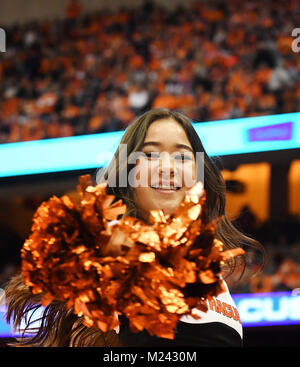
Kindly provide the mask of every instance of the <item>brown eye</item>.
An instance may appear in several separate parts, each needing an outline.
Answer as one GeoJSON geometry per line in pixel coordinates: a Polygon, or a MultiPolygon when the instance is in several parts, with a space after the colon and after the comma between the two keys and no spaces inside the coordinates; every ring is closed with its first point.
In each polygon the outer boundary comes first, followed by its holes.
{"type": "Polygon", "coordinates": [[[185,161],[189,161],[193,159],[188,155],[186,154],[179,154],[181,155],[176,155],[175,158],[177,160],[185,161]]]}
{"type": "Polygon", "coordinates": [[[153,152],[147,152],[145,153],[144,153],[148,159],[158,159],[159,157],[159,153],[153,152]]]}

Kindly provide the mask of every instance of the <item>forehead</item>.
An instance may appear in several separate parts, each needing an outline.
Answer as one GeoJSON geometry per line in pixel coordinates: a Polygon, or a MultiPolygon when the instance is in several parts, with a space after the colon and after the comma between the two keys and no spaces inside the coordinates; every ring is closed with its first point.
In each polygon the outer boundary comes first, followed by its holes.
{"type": "Polygon", "coordinates": [[[146,134],[144,142],[145,143],[149,141],[155,141],[160,143],[165,146],[179,144],[177,143],[182,143],[187,145],[191,147],[191,145],[183,127],[176,121],[172,119],[169,118],[165,119],[161,119],[153,122],[149,127],[146,134]]]}

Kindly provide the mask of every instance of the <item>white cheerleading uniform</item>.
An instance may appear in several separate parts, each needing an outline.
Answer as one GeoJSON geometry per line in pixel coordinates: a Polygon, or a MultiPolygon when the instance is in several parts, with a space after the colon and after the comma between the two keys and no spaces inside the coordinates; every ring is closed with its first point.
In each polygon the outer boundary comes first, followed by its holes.
{"type": "Polygon", "coordinates": [[[226,283],[223,279],[225,291],[216,297],[210,297],[206,299],[208,310],[204,312],[197,309],[193,309],[193,313],[201,317],[197,319],[192,316],[182,316],[175,329],[175,336],[174,340],[162,338],[150,335],[145,329],[141,332],[135,333],[130,330],[128,319],[123,316],[119,317],[120,323],[119,335],[121,344],[128,347],[174,347],[178,346],[191,347],[241,347],[243,334],[242,327],[238,311],[229,291],[226,283]]]}
{"type": "Polygon", "coordinates": [[[225,286],[226,291],[220,294],[216,297],[211,297],[205,301],[208,307],[208,311],[204,312],[197,309],[193,309],[193,313],[201,317],[197,319],[191,316],[183,316],[180,321],[191,324],[199,324],[220,323],[232,328],[239,334],[242,340],[243,334],[241,322],[238,311],[234,302],[229,292],[228,287],[225,281],[223,280],[224,288],[225,286]]]}

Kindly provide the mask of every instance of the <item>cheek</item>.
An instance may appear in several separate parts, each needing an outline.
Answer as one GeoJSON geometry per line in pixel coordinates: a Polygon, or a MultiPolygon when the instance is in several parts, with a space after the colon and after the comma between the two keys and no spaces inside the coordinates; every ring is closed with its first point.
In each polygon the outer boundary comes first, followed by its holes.
{"type": "Polygon", "coordinates": [[[193,162],[189,162],[184,164],[182,168],[182,176],[183,180],[182,185],[185,187],[191,188],[192,187],[195,185],[197,180],[196,164],[193,160],[193,162]]]}
{"type": "Polygon", "coordinates": [[[147,161],[143,159],[139,159],[136,164],[134,168],[130,171],[128,175],[128,179],[129,185],[133,187],[134,188],[144,188],[148,186],[149,185],[150,177],[151,173],[149,169],[149,165],[147,161]]]}
{"type": "Polygon", "coordinates": [[[133,172],[129,172],[129,184],[131,185],[135,188],[141,187],[145,188],[150,186],[158,181],[159,177],[159,164],[157,160],[154,161],[150,161],[145,159],[140,159],[132,171],[133,172]]]}
{"type": "Polygon", "coordinates": [[[136,166],[129,173],[128,177],[129,183],[133,188],[134,196],[134,200],[138,208],[143,211],[148,211],[152,208],[153,202],[152,193],[152,189],[149,187],[151,182],[151,168],[149,162],[146,160],[141,159],[137,161],[136,166]]]}

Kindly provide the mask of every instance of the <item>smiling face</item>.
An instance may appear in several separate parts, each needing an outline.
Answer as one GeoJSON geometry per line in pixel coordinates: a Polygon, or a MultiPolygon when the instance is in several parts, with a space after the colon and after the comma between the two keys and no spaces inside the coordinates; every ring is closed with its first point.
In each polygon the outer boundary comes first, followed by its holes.
{"type": "Polygon", "coordinates": [[[169,118],[158,120],[152,123],[148,129],[145,137],[140,157],[137,161],[135,172],[134,198],[136,205],[142,217],[147,219],[150,211],[154,209],[162,209],[165,214],[172,214],[184,199],[186,191],[196,183],[196,164],[195,155],[192,147],[182,126],[175,120],[169,118]]]}

